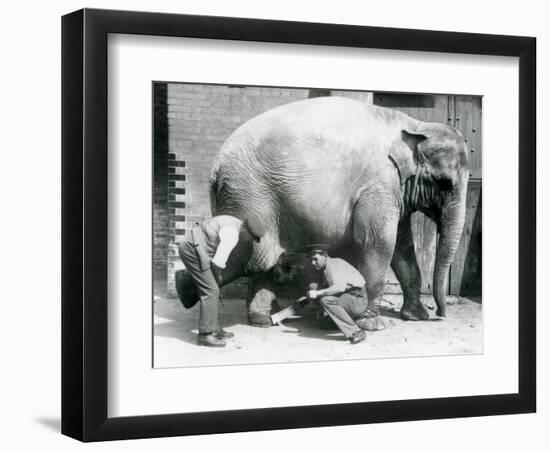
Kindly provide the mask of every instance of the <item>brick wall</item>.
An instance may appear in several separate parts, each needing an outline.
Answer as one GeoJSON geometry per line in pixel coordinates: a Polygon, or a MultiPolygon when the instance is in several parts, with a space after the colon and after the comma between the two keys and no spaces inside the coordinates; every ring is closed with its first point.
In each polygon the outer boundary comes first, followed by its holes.
{"type": "MultiPolygon", "coordinates": [[[[155,292],[162,293],[167,289],[170,296],[175,294],[173,279],[175,270],[183,267],[177,251],[177,245],[188,233],[190,228],[211,215],[209,202],[208,177],[213,160],[223,142],[237,127],[254,116],[280,105],[314,96],[327,95],[338,95],[350,97],[372,103],[372,94],[364,92],[357,92],[278,88],[248,87],[169,83],[161,85],[166,88],[165,109],[158,107],[155,95],[155,203],[154,207],[155,227],[154,235],[155,247],[154,260],[155,274],[159,273],[159,279],[155,279],[155,292]],[[167,136],[162,135],[166,142],[157,146],[157,123],[162,127],[162,110],[166,113],[167,136]],[[163,194],[168,196],[164,203],[160,198],[163,194]],[[161,175],[162,170],[167,171],[167,175],[161,175]]],[[[246,289],[246,280],[239,280],[231,287],[225,288],[226,296],[243,295],[246,289]]]]}
{"type": "Polygon", "coordinates": [[[167,106],[167,85],[156,83],[154,87],[153,97],[154,107],[154,130],[153,135],[154,141],[153,176],[154,174],[153,208],[153,276],[155,291],[161,293],[166,291],[168,247],[170,239],[169,232],[168,209],[168,129],[167,106]]]}

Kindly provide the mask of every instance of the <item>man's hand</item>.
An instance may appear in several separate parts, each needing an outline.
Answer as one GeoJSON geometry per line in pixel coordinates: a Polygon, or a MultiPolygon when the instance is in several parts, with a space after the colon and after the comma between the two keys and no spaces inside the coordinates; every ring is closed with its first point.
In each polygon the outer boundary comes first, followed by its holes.
{"type": "Polygon", "coordinates": [[[310,299],[314,300],[315,299],[318,297],[318,291],[316,290],[309,290],[307,293],[307,298],[310,299]]]}

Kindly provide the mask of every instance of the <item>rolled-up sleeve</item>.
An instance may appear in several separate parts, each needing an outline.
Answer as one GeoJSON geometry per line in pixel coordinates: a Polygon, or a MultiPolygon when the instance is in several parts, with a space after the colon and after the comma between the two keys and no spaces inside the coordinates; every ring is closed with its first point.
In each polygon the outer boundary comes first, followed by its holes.
{"type": "Polygon", "coordinates": [[[220,241],[215,254],[211,261],[217,266],[222,269],[226,267],[226,263],[232,251],[237,244],[239,239],[239,231],[234,227],[224,227],[220,229],[219,234],[220,241]]]}

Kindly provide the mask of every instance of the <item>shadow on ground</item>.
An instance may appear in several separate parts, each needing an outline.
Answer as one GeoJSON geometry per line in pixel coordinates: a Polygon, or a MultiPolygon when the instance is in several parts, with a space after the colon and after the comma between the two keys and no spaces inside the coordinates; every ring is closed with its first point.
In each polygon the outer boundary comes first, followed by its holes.
{"type": "Polygon", "coordinates": [[[398,316],[403,297],[399,295],[387,295],[383,315],[387,328],[381,331],[368,333],[366,342],[356,345],[350,345],[338,330],[321,329],[314,313],[306,309],[304,317],[286,320],[282,325],[266,328],[251,327],[247,322],[246,301],[241,299],[227,300],[220,307],[220,322],[223,327],[235,333],[235,338],[230,340],[225,348],[219,349],[200,347],[196,344],[199,304],[187,311],[176,298],[156,297],[154,308],[154,367],[181,367],[228,364],[245,364],[388,357],[433,356],[482,353],[483,349],[482,307],[476,300],[459,297],[449,297],[448,316],[444,321],[435,316],[432,297],[427,296],[422,300],[429,308],[430,320],[421,322],[404,322],[398,316]]]}
{"type": "MultiPolygon", "coordinates": [[[[196,344],[197,334],[197,329],[200,305],[198,304],[190,309],[185,309],[177,299],[161,298],[155,301],[155,317],[154,332],[155,336],[159,336],[176,339],[192,344],[196,344]]],[[[233,305],[226,309],[225,304],[220,306],[220,322],[222,327],[226,328],[247,322],[246,311],[242,314],[235,310],[233,305]]]]}

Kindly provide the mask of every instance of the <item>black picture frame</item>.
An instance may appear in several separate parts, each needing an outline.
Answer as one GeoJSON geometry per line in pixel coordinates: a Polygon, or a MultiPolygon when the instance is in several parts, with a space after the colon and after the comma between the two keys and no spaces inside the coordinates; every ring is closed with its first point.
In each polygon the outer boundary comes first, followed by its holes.
{"type": "Polygon", "coordinates": [[[447,32],[249,19],[84,9],[62,17],[62,433],[83,441],[91,441],[341,425],[535,412],[536,404],[536,38],[526,37],[447,32]],[[107,418],[107,269],[108,265],[107,226],[107,37],[110,33],[352,47],[508,56],[519,57],[519,288],[518,296],[519,358],[519,393],[479,396],[322,405],[111,418],[107,418]]]}

